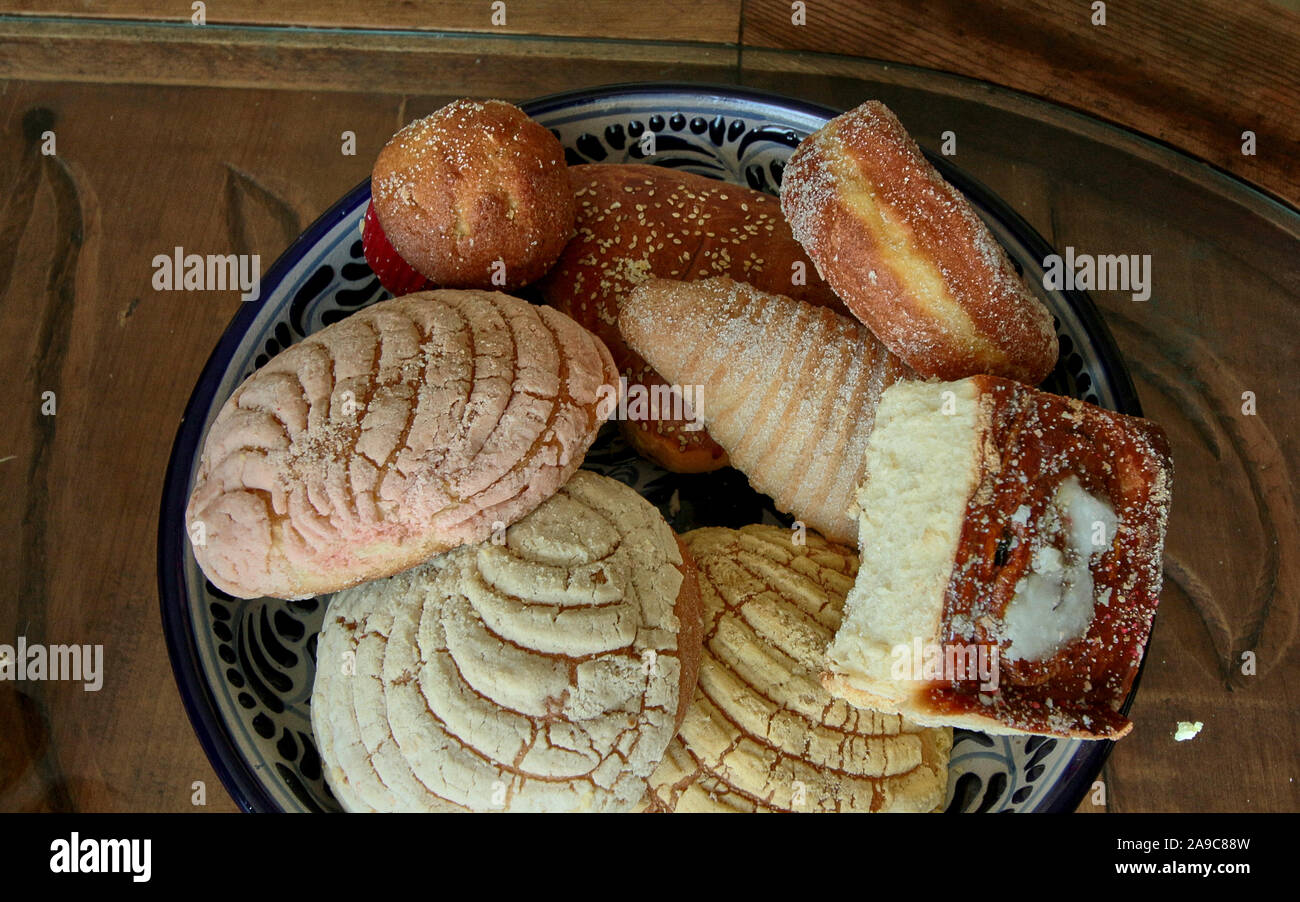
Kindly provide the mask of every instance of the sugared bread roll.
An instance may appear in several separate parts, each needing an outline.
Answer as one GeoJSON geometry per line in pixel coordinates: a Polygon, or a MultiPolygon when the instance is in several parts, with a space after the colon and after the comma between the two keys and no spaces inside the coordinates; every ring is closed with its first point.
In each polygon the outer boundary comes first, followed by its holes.
{"type": "MultiPolygon", "coordinates": [[[[653,277],[689,280],[726,274],[764,289],[847,312],[833,292],[818,276],[781,215],[777,199],[750,189],[683,172],[653,166],[593,164],[572,167],[570,173],[577,204],[577,235],[539,286],[544,299],[598,335],[609,347],[620,372],[627,378],[631,395],[640,384],[652,389],[665,381],[625,341],[617,326],[620,302],[638,283],[653,277]]],[[[727,465],[726,452],[686,416],[676,416],[659,405],[658,415],[622,420],[623,431],[637,451],[675,472],[706,472],[727,465]]]]}
{"type": "Polygon", "coordinates": [[[1053,370],[1059,349],[1051,315],[1020,278],[1007,256],[964,197],[933,168],[890,110],[875,100],[831,120],[799,145],[782,175],[781,206],[795,234],[833,289],[888,348],[923,376],[955,379],[986,372],[1037,385],[1053,370]]]}
{"type": "Polygon", "coordinates": [[[518,288],[544,275],[573,233],[574,205],[562,146],[550,131],[504,100],[458,100],[398,131],[380,152],[372,172],[372,206],[387,240],[402,258],[436,286],[454,288],[518,288]]]}
{"type": "Polygon", "coordinates": [[[630,345],[672,383],[701,386],[697,414],[755,488],[771,496],[777,506],[834,541],[855,544],[858,526],[849,511],[865,465],[865,451],[881,390],[912,373],[855,320],[724,277],[691,282],[658,279],[641,283],[625,301],[619,323],[630,345]]]}
{"type": "Polygon", "coordinates": [[[349,811],[614,811],[634,808],[682,719],[696,683],[701,643],[700,604],[694,566],[657,510],[623,483],[581,470],[559,492],[495,540],[457,549],[397,576],[339,593],[331,602],[319,640],[311,714],[329,786],[349,811]]]}
{"type": "Polygon", "coordinates": [[[862,563],[839,630],[827,653],[825,684],[833,695],[867,707],[899,713],[921,724],[961,726],[988,733],[1037,733],[1088,739],[1118,739],[1132,727],[1119,711],[1138,669],[1160,594],[1163,546],[1172,475],[1168,444],[1158,425],[990,376],[950,383],[904,382],[885,390],[866,457],[868,476],[858,495],[862,563]]]}
{"type": "Polygon", "coordinates": [[[857,550],[829,543],[811,531],[797,544],[791,531],[772,526],[748,526],[740,530],[701,528],[683,537],[698,567],[704,611],[705,647],[694,701],[664,760],[650,780],[647,808],[653,811],[762,811],[927,812],[943,805],[952,737],[949,729],[920,729],[898,717],[860,710],[831,698],[819,683],[825,646],[840,623],[843,603],[857,568],[857,550]]]}
{"type": "Polygon", "coordinates": [[[599,407],[617,376],[607,350],[593,335],[562,314],[499,293],[447,290],[415,294],[371,306],[283,351],[246,380],[228,399],[208,431],[185,518],[197,560],[216,587],[239,597],[303,598],[396,573],[443,551],[487,538],[496,523],[511,524],[552,494],[577,469],[601,425],[599,407]]]}

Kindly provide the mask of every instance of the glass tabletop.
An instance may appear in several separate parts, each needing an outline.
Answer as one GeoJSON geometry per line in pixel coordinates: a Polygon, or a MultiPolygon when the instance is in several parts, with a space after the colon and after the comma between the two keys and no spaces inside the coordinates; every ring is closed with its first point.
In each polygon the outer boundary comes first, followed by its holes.
{"type": "MultiPolygon", "coordinates": [[[[38,211],[24,244],[32,260],[45,261],[62,224],[55,203],[82,203],[88,222],[85,257],[96,266],[94,284],[78,295],[79,328],[62,365],[68,373],[109,372],[118,406],[78,421],[77,441],[52,446],[47,471],[80,473],[75,500],[55,482],[41,528],[74,536],[94,512],[122,523],[100,542],[54,551],[37,593],[0,606],[0,622],[56,622],[67,635],[105,635],[138,656],[130,668],[163,680],[168,668],[154,610],[138,602],[155,594],[155,548],[137,538],[156,529],[156,498],[123,506],[123,485],[157,488],[188,393],[238,305],[238,299],[150,295],[148,260],[174,246],[256,252],[270,262],[310,223],[368,174],[373,155],[397,126],[460,96],[527,98],[590,86],[642,81],[738,84],[843,109],[876,97],[892,107],[922,146],[949,159],[996,193],[1063,254],[1135,256],[1149,266],[1149,290],[1091,290],[1128,364],[1145,413],[1169,431],[1176,469],[1162,602],[1132,715],[1136,730],[1116,746],[1105,771],[1111,810],[1300,809],[1300,785],[1286,779],[1297,742],[1293,694],[1300,529],[1292,481],[1300,408],[1294,389],[1300,312],[1300,214],[1230,175],[1142,136],[1026,95],[942,73],[833,55],[709,44],[211,26],[68,26],[45,19],[35,25],[77,70],[58,69],[57,54],[39,57],[48,68],[5,83],[14,135],[40,110],[57,117],[60,154],[73,162],[55,192],[30,184],[38,211]],[[96,606],[82,605],[82,573],[122,574],[96,606]],[[118,447],[128,410],[138,445],[130,455],[85,459],[83,449],[118,447]],[[1206,722],[1195,742],[1172,741],[1179,720],[1206,722]],[[346,128],[358,137],[358,155],[340,155],[338,136],[346,128]],[[114,54],[73,53],[104,41],[114,54]],[[122,160],[149,163],[146,179],[122,160]]],[[[79,692],[47,689],[48,749],[56,750],[72,806],[148,810],[174,805],[170,773],[201,767],[202,754],[177,700],[149,733],[107,747],[93,739],[134,722],[141,705],[153,704],[157,683],[119,683],[93,707],[79,692]],[[169,776],[142,780],[142,765],[169,776]]],[[[52,797],[40,770],[0,791],[0,798],[52,797]]],[[[55,314],[9,306],[9,336],[29,334],[31,317],[55,314]]],[[[10,375],[30,366],[28,345],[14,345],[10,375]]],[[[18,761],[43,760],[56,753],[35,746],[13,751],[18,761]]],[[[15,504],[5,531],[18,536],[26,508],[15,504]]],[[[3,489],[24,498],[16,467],[3,489]]],[[[1239,129],[1225,122],[1225,142],[1239,141],[1239,129]]]]}

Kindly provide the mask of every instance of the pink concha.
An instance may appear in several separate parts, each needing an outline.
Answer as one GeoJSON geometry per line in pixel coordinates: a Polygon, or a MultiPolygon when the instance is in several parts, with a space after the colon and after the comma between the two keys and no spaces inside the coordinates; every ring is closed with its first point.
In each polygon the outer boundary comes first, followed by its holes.
{"type": "Polygon", "coordinates": [[[597,411],[602,385],[616,385],[617,375],[608,351],[600,341],[562,313],[494,292],[445,290],[418,293],[376,304],[318,332],[276,356],[235,391],[219,413],[207,436],[185,519],[197,560],[215,586],[238,597],[309,597],[397,573],[446,550],[488,538],[497,525],[510,525],[554,493],[576,471],[601,424],[597,411]]]}

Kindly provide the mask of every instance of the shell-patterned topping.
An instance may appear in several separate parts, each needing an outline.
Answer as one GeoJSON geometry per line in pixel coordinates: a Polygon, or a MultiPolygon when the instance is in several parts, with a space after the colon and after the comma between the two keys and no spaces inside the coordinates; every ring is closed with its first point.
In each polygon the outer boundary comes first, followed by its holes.
{"type": "Polygon", "coordinates": [[[441,551],[488,537],[495,523],[510,524],[546,498],[578,466],[601,424],[596,410],[602,386],[618,381],[609,354],[599,340],[561,313],[498,293],[474,291],[423,292],[377,304],[321,331],[276,356],[234,391],[209,430],[187,513],[196,558],[215,585],[238,596],[302,597],[331,591],[405,569],[441,551]]]}
{"type": "Polygon", "coordinates": [[[317,649],[317,666],[311,709],[313,730],[331,790],[346,810],[358,812],[395,811],[450,811],[461,810],[421,785],[396,742],[384,711],[386,688],[381,678],[396,613],[408,618],[410,612],[392,603],[404,592],[412,591],[414,572],[410,571],[389,579],[370,583],[336,595],[330,606],[328,627],[320,632],[317,649]]]}
{"type": "Polygon", "coordinates": [[[921,729],[896,716],[861,710],[831,697],[819,683],[824,651],[840,622],[845,597],[857,571],[857,552],[809,533],[799,542],[792,530],[756,525],[737,530],[704,527],[683,537],[698,567],[704,614],[704,649],[697,692],[678,735],[651,781],[645,807],[659,811],[932,811],[943,802],[952,737],[948,729],[921,729]]]}
{"type": "Polygon", "coordinates": [[[581,470],[551,499],[506,531],[504,540],[456,549],[396,577],[340,593],[334,600],[323,627],[313,714],[331,786],[349,810],[427,810],[451,806],[473,810],[620,810],[635,807],[675,731],[684,691],[682,619],[699,611],[683,611],[684,563],[676,538],[658,512],[626,485],[581,470]],[[384,654],[356,654],[354,675],[336,675],[352,635],[365,642],[370,629],[384,654]],[[373,742],[354,737],[355,723],[374,719],[373,742]],[[364,715],[358,713],[362,685],[372,694],[364,715]],[[381,773],[381,767],[400,775],[398,784],[381,773]]]}

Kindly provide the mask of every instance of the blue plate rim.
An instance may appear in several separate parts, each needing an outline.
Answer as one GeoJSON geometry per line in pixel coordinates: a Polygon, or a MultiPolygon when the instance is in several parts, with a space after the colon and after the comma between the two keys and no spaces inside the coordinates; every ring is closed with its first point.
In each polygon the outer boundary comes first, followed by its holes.
{"type": "MultiPolygon", "coordinates": [[[[281,253],[262,280],[259,300],[242,303],[204,365],[185,408],[169,456],[161,500],[158,535],[158,577],[160,612],[170,663],[188,718],[214,771],[236,804],[245,812],[282,812],[248,760],[240,753],[202,675],[184,577],[185,543],[184,515],[192,463],[198,451],[204,422],[226,368],[249,326],[298,260],[370,193],[368,176],[335,202],[281,253]]],[[[734,85],[676,82],[633,82],[558,92],[518,103],[531,116],[603,99],[650,94],[685,94],[772,105],[806,115],[830,119],[844,111],[777,93],[734,85]]],[[[1110,330],[1086,291],[1064,290],[1063,295],[1097,347],[1097,358],[1114,393],[1116,411],[1137,416],[1143,415],[1136,389],[1110,330]]],[[[945,159],[926,150],[926,155],[944,177],[998,218],[1040,261],[1055,250],[1029,223],[995,193],[945,159]]],[[[1066,813],[1079,807],[1114,746],[1113,741],[1087,742],[1035,810],[1066,813]]],[[[1121,712],[1127,713],[1134,699],[1146,660],[1146,652],[1121,712]]]]}

